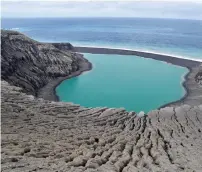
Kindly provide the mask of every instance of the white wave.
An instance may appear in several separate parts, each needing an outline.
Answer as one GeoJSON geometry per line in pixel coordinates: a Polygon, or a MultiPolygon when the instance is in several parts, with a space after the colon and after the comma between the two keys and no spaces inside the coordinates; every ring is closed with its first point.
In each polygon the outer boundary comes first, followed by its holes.
{"type": "Polygon", "coordinates": [[[10,28],[10,30],[20,30],[20,28],[16,28],[18,27],[14,28],[10,28]]]}

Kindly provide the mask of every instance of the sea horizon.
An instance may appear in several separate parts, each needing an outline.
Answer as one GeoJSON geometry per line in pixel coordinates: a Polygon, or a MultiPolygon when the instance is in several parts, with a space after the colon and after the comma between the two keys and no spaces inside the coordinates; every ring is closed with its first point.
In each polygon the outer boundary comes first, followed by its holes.
{"type": "Polygon", "coordinates": [[[5,19],[30,19],[28,18],[33,19],[72,19],[70,18],[75,19],[79,19],[77,18],[86,19],[84,18],[89,19],[96,19],[94,18],[101,19],[110,19],[108,18],[115,19],[157,19],[174,20],[189,20],[198,21],[202,21],[202,19],[197,19],[189,18],[191,19],[185,18],[171,18],[167,17],[169,18],[159,17],[130,17],[124,16],[126,17],[119,16],[115,17],[114,15],[114,17],[108,16],[103,17],[101,16],[88,16],[90,17],[82,16],[75,16],[59,17],[50,16],[44,17],[33,17],[35,16],[31,17],[30,16],[28,17],[5,17],[3,16],[0,18],[5,19]]]}
{"type": "Polygon", "coordinates": [[[115,18],[113,17],[93,17],[55,18],[2,18],[2,23],[1,28],[19,31],[38,41],[45,42],[69,42],[73,45],[82,46],[89,45],[87,46],[104,47],[111,47],[115,48],[118,47],[143,51],[156,52],[166,54],[170,54],[178,56],[183,56],[191,58],[201,58],[202,50],[201,51],[202,39],[202,20],[182,19],[154,18],[120,17],[115,18]]]}

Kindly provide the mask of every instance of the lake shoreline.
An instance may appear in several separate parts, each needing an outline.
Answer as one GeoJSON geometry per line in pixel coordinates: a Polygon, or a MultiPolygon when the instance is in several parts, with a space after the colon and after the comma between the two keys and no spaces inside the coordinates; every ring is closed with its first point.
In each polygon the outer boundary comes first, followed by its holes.
{"type": "MultiPolygon", "coordinates": [[[[188,69],[188,73],[184,76],[184,79],[182,83],[182,87],[185,89],[185,93],[183,97],[178,100],[173,101],[160,106],[158,109],[165,107],[172,106],[172,105],[181,103],[190,96],[190,89],[187,83],[189,75],[192,73],[192,68],[199,66],[200,62],[195,61],[187,59],[177,59],[174,57],[160,54],[155,57],[157,55],[155,54],[144,52],[138,52],[129,50],[125,50],[121,51],[120,49],[113,49],[85,47],[80,48],[76,47],[75,46],[74,51],[80,53],[102,54],[108,54],[129,55],[136,55],[138,54],[136,53],[141,53],[137,55],[140,56],[143,58],[149,58],[160,61],[163,61],[170,64],[178,66],[187,68],[188,69]],[[163,59],[159,58],[163,57],[163,59]]],[[[68,79],[79,76],[80,75],[84,72],[86,71],[90,71],[92,69],[92,65],[82,54],[82,58],[85,60],[80,64],[79,70],[74,72],[69,75],[65,77],[60,77],[55,80],[50,81],[46,86],[39,90],[38,95],[37,97],[52,101],[60,101],[60,100],[56,93],[56,87],[62,82],[67,79],[68,79]]]]}
{"type": "Polygon", "coordinates": [[[156,109],[159,109],[170,106],[174,105],[176,103],[180,103],[184,101],[182,100],[184,100],[188,97],[190,93],[189,88],[187,85],[188,80],[188,76],[192,73],[192,69],[191,68],[187,68],[188,70],[188,71],[184,77],[183,76],[184,79],[182,83],[181,82],[181,86],[185,89],[185,93],[183,97],[178,100],[167,103],[163,105],[156,109]]]}
{"type": "Polygon", "coordinates": [[[52,101],[56,101],[56,102],[60,101],[59,98],[56,93],[56,87],[62,82],[67,79],[72,79],[70,78],[76,77],[80,75],[85,72],[90,71],[92,68],[92,63],[91,63],[86,59],[82,56],[84,55],[79,54],[81,59],[83,60],[79,61],[79,70],[73,72],[69,75],[64,77],[60,77],[50,81],[50,82],[38,91],[37,96],[38,98],[42,98],[46,100],[52,101]]]}
{"type": "Polygon", "coordinates": [[[202,60],[200,59],[196,59],[184,57],[177,56],[166,54],[159,53],[153,52],[142,51],[130,49],[115,48],[99,47],[89,47],[75,46],[74,49],[75,52],[82,53],[101,54],[107,54],[126,55],[132,55],[139,56],[139,57],[152,59],[164,62],[183,67],[190,68],[197,66],[200,63],[202,63],[202,60]]]}

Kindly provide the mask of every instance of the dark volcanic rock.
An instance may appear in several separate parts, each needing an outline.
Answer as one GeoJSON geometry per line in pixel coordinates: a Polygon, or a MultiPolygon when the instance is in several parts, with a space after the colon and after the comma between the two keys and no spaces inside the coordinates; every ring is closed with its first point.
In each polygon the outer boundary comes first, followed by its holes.
{"type": "Polygon", "coordinates": [[[197,83],[202,86],[202,66],[200,66],[200,68],[195,76],[195,78],[194,78],[197,83]]]}
{"type": "Polygon", "coordinates": [[[8,31],[2,30],[1,37],[1,61],[2,65],[1,74],[2,79],[3,79],[14,85],[22,87],[27,93],[31,94],[36,95],[37,91],[49,82],[49,81],[58,77],[67,76],[72,72],[78,70],[79,65],[78,64],[79,59],[81,59],[78,54],[72,52],[67,50],[63,51],[63,48],[67,48],[70,50],[74,47],[70,44],[54,44],[56,45],[51,44],[41,43],[33,40],[18,32],[12,31],[8,31]]]}
{"type": "Polygon", "coordinates": [[[52,43],[52,45],[53,45],[57,48],[61,50],[65,50],[63,51],[69,50],[74,51],[74,47],[69,43],[52,43]]]}
{"type": "MultiPolygon", "coordinates": [[[[118,109],[101,107],[93,108],[86,108],[71,103],[53,102],[36,98],[28,93],[35,95],[35,91],[37,91],[50,80],[61,76],[70,74],[79,67],[80,61],[86,61],[77,54],[64,50],[64,46],[58,48],[51,44],[43,44],[30,39],[17,32],[2,31],[2,72],[1,93],[1,144],[2,148],[1,153],[1,170],[4,172],[24,172],[33,171],[54,172],[58,171],[63,172],[69,171],[74,172],[158,172],[200,172],[202,169],[202,105],[194,106],[184,105],[176,107],[168,107],[152,111],[145,116],[139,116],[134,112],[128,112],[123,109],[118,109]],[[18,85],[20,88],[12,85],[18,85]]],[[[201,79],[201,74],[192,76],[199,84],[201,79]]]]}

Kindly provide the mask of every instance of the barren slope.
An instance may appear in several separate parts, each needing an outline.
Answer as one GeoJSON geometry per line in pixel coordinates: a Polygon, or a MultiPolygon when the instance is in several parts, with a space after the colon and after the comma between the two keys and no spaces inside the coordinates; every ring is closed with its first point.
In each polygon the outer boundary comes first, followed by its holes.
{"type": "Polygon", "coordinates": [[[37,99],[20,92],[16,87],[10,86],[7,82],[2,82],[2,171],[70,171],[74,172],[93,171],[113,172],[138,171],[171,171],[201,171],[202,167],[202,133],[202,106],[195,107],[191,107],[187,105],[175,108],[170,107],[148,113],[148,116],[139,117],[133,112],[127,112],[122,109],[96,108],[85,108],[75,105],[66,103],[45,101],[41,99],[37,99]]]}

